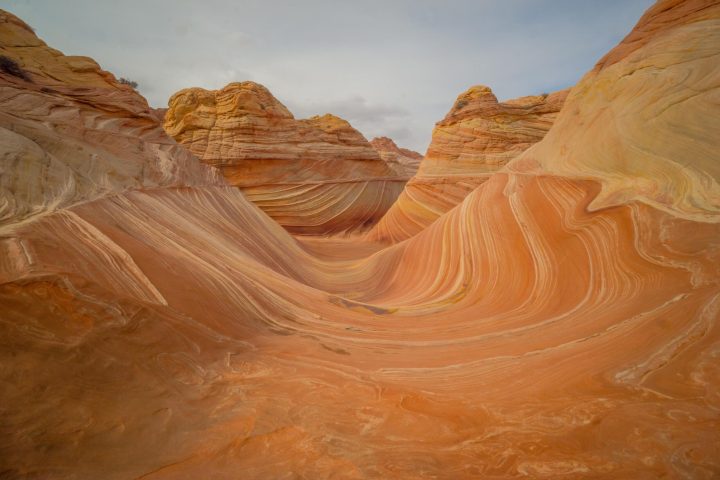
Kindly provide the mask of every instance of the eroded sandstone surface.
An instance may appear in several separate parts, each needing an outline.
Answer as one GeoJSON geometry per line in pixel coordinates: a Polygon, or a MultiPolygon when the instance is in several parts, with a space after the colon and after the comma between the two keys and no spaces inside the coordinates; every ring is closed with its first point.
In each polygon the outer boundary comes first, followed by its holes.
{"type": "Polygon", "coordinates": [[[186,478],[498,479],[503,478],[716,478],[720,473],[720,218],[718,208],[720,2],[661,0],[644,15],[636,29],[573,88],[547,135],[494,172],[450,209],[413,236],[390,246],[360,238],[293,237],[220,176],[164,135],[142,99],[88,59],[69,58],[43,45],[21,21],[4,12],[0,17],[1,55],[11,58],[24,74],[0,72],[3,223],[0,234],[0,472],[7,478],[181,479],[186,478]]]}

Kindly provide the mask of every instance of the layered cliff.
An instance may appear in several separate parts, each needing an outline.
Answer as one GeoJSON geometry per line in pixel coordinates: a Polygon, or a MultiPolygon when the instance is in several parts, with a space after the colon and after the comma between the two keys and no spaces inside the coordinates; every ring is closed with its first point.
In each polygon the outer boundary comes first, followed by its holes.
{"type": "Polygon", "coordinates": [[[410,178],[417,172],[423,157],[420,153],[404,148],[398,147],[393,140],[387,137],[376,137],[369,142],[380,156],[398,176],[410,178]]]}
{"type": "MultiPolygon", "coordinates": [[[[102,160],[79,156],[74,171],[112,186],[76,201],[48,205],[45,195],[17,197],[38,214],[15,213],[0,229],[0,470],[2,477],[72,479],[286,478],[348,479],[607,478],[715,478],[720,471],[718,413],[720,409],[720,257],[717,184],[720,71],[720,1],[662,0],[649,10],[632,33],[574,87],[549,134],[496,171],[445,214],[408,240],[387,247],[353,238],[294,238],[232,187],[197,180],[117,183],[126,162],[153,171],[155,145],[164,145],[169,172],[186,159],[185,171],[213,172],[150,127],[155,143],[146,140],[144,115],[83,94],[95,91],[92,79],[56,83],[64,94],[39,98],[33,81],[2,77],[4,127],[39,153],[70,162],[81,149],[113,148],[102,160]],[[42,109],[61,100],[73,108],[42,109]]],[[[3,167],[19,186],[32,180],[40,192],[53,192],[65,179],[24,167],[22,155],[3,167]]],[[[22,23],[3,13],[0,38],[6,39],[22,23]]],[[[37,81],[31,49],[21,63],[28,78],[37,81]]],[[[17,59],[26,47],[3,41],[4,54],[17,59]]]]}
{"type": "Polygon", "coordinates": [[[457,97],[453,106],[443,120],[437,123],[432,135],[431,143],[416,175],[408,182],[398,200],[369,234],[370,239],[388,242],[397,242],[415,235],[463,200],[469,193],[510,160],[543,138],[552,125],[566,98],[568,90],[536,96],[523,97],[505,102],[499,102],[488,86],[473,86],[457,97]]]}
{"type": "Polygon", "coordinates": [[[164,125],[167,132],[204,162],[218,168],[230,183],[240,188],[247,197],[293,234],[333,234],[364,230],[376,222],[396,199],[406,178],[400,178],[381,158],[363,136],[346,121],[330,114],[299,120],[263,86],[252,82],[231,83],[221,90],[211,91],[195,88],[180,91],[170,99],[164,125]]]}

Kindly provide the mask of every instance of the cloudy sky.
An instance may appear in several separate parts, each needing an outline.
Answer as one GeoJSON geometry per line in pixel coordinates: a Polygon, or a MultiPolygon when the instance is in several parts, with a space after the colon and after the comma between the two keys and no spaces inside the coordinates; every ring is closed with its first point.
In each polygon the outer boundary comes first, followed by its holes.
{"type": "Polygon", "coordinates": [[[205,0],[0,0],[0,6],[23,18],[50,45],[68,54],[91,56],[114,74],[138,81],[140,91],[154,107],[165,106],[171,93],[193,85],[215,90],[232,81],[252,80],[264,85],[299,118],[330,112],[344,117],[369,138],[386,134],[399,144],[425,152],[434,123],[441,120],[459,94],[473,84],[489,84],[500,100],[552,91],[573,85],[603,54],[623,38],[653,1],[647,0],[205,0]]]}

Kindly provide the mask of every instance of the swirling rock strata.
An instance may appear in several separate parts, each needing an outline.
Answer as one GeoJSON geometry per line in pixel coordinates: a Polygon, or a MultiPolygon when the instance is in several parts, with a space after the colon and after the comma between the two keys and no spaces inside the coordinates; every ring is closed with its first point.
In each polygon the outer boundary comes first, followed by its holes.
{"type": "Polygon", "coordinates": [[[688,219],[717,222],[720,215],[720,166],[717,155],[717,135],[705,134],[717,120],[719,100],[720,71],[717,61],[720,33],[716,27],[714,2],[692,1],[662,2],[647,12],[633,31],[589,72],[573,90],[562,113],[545,141],[527,154],[526,161],[539,161],[543,170],[573,178],[596,178],[604,187],[590,207],[596,210],[637,200],[688,219]]]}
{"type": "MultiPolygon", "coordinates": [[[[582,80],[567,102],[550,134],[476,187],[459,204],[409,240],[388,247],[353,238],[293,238],[234,188],[220,185],[126,189],[17,220],[0,228],[0,472],[8,478],[350,478],[416,479],[539,478],[715,478],[720,470],[718,412],[720,408],[720,225],[714,212],[713,167],[718,160],[720,107],[707,92],[716,91],[720,2],[665,1],[650,9],[638,26],[651,25],[637,49],[624,46],[582,80]],[[652,130],[637,106],[660,110],[652,130]],[[623,129],[596,123],[617,111],[623,129]],[[615,196],[621,177],[634,195],[615,196]],[[629,89],[634,106],[603,101],[624,97],[629,89]],[[564,157],[563,131],[577,157],[564,157]],[[672,139],[694,151],[680,156],[672,139]],[[606,164],[596,159],[603,145],[606,164]],[[578,138],[588,141],[584,156],[578,138]]],[[[31,125],[27,139],[42,138],[42,120],[19,113],[13,122],[31,125]]],[[[48,188],[56,180],[48,175],[36,181],[48,188]]],[[[133,121],[118,130],[132,137],[133,121]]],[[[17,177],[34,173],[14,166],[17,177]]],[[[76,116],[66,124],[85,128],[76,116]]]]}
{"type": "Polygon", "coordinates": [[[376,223],[398,196],[407,178],[400,177],[385,163],[362,135],[343,119],[330,114],[299,120],[263,86],[253,82],[230,83],[225,88],[215,91],[193,88],[180,91],[170,99],[164,125],[167,132],[206,163],[217,167],[231,184],[240,188],[248,198],[279,223],[295,234],[334,234],[363,230],[376,223]]]}
{"type": "Polygon", "coordinates": [[[398,242],[416,234],[459,203],[473,190],[510,160],[543,138],[552,125],[565,100],[568,90],[536,96],[523,97],[505,102],[499,102],[489,87],[479,85],[470,88],[459,96],[445,118],[436,124],[430,145],[417,173],[406,185],[398,200],[368,235],[370,239],[388,242],[398,242]]]}

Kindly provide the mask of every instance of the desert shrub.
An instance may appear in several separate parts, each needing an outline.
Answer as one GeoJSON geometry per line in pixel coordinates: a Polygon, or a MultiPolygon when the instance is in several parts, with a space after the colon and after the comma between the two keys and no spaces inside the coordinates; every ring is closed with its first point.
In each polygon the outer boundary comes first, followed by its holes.
{"type": "Polygon", "coordinates": [[[0,55],[0,71],[5,73],[22,79],[27,81],[31,81],[31,79],[27,73],[20,66],[16,61],[11,58],[6,56],[0,55]]]}
{"type": "Polygon", "coordinates": [[[128,85],[134,89],[137,89],[138,85],[138,83],[132,80],[122,77],[117,81],[122,84],[128,85]]]}
{"type": "Polygon", "coordinates": [[[464,107],[468,104],[468,101],[466,100],[458,100],[455,106],[456,111],[457,110],[461,109],[464,107]]]}

